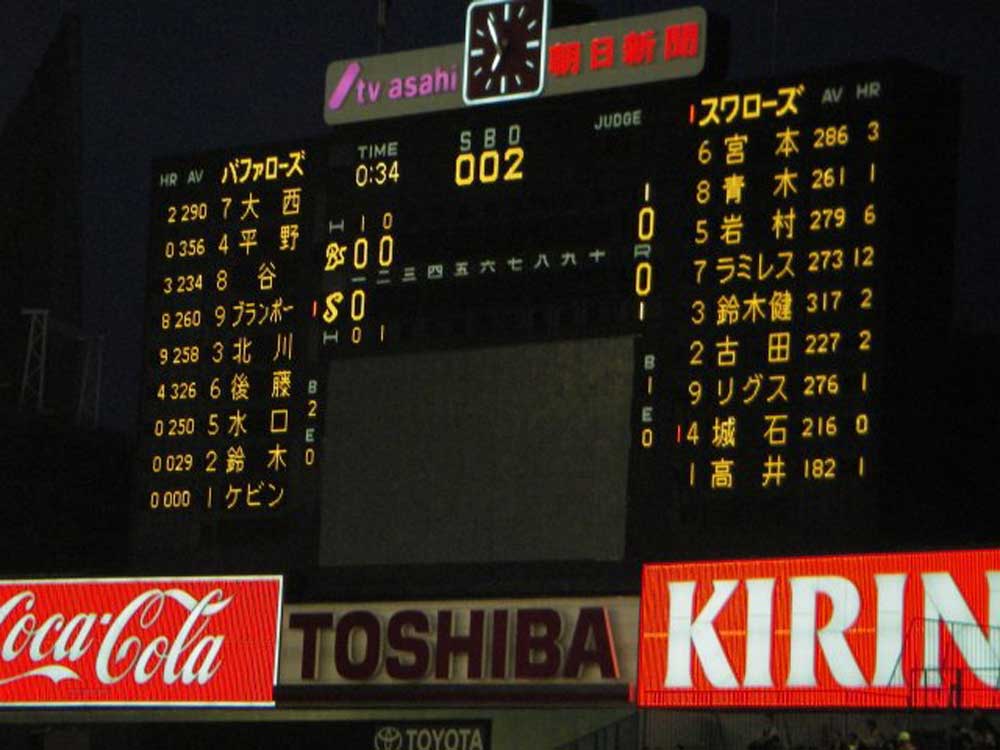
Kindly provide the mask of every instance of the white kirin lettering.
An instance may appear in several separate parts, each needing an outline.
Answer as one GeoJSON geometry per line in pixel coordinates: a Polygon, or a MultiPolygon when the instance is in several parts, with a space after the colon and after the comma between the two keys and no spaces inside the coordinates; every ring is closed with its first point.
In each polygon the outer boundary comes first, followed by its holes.
{"type": "MultiPolygon", "coordinates": [[[[877,618],[874,648],[875,658],[869,681],[864,674],[845,635],[858,618],[862,604],[859,591],[851,580],[838,576],[789,577],[790,601],[790,630],[787,687],[808,688],[817,686],[816,663],[817,644],[835,681],[845,688],[896,687],[905,684],[899,665],[903,652],[905,574],[875,575],[877,618]],[[816,628],[818,597],[825,596],[833,607],[827,624],[816,628]]],[[[743,580],[746,591],[745,668],[741,684],[725,652],[714,623],[740,585],[740,580],[714,580],[711,595],[696,616],[694,612],[696,581],[669,582],[669,634],[665,688],[692,688],[692,653],[697,656],[706,680],[718,689],[774,687],[772,667],[773,596],[776,578],[743,580]]],[[[922,683],[924,687],[940,687],[940,625],[945,626],[971,672],[981,681],[992,686],[1000,672],[1000,572],[985,572],[989,599],[987,637],[949,573],[922,573],[924,630],[922,683]]]]}

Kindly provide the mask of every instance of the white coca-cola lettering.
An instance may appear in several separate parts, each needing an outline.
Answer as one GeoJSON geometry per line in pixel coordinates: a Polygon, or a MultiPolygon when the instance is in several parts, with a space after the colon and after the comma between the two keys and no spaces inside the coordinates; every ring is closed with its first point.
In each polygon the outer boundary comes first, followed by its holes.
{"type": "Polygon", "coordinates": [[[199,666],[197,662],[203,651],[202,642],[188,655],[180,673],[176,672],[178,660],[207,626],[207,619],[226,607],[232,599],[224,599],[221,590],[216,589],[197,602],[185,592],[177,589],[162,591],[154,589],[141,594],[125,607],[112,624],[102,642],[94,667],[101,683],[113,684],[127,676],[135,664],[135,682],[143,684],[153,677],[165,661],[163,680],[168,686],[180,679],[186,686],[196,680],[203,685],[218,671],[217,657],[225,636],[206,636],[203,641],[209,642],[209,650],[199,666]],[[172,642],[163,635],[153,639],[148,645],[144,645],[138,636],[131,636],[118,644],[123,631],[137,614],[140,627],[145,630],[151,627],[159,618],[167,598],[175,600],[190,612],[172,642]],[[123,661],[133,654],[125,668],[117,676],[111,673],[111,656],[113,651],[115,664],[123,661]],[[192,634],[191,629],[204,616],[197,631],[192,634]]]}
{"type": "MultiPolygon", "coordinates": [[[[874,574],[876,618],[874,638],[874,665],[868,680],[847,637],[865,605],[854,581],[840,576],[805,576],[788,578],[790,623],[787,688],[816,688],[817,652],[821,653],[834,681],[844,688],[899,687],[906,682],[901,669],[904,647],[906,573],[874,574]],[[822,597],[829,603],[830,614],[826,623],[817,628],[818,601],[822,597]]],[[[731,579],[713,580],[711,595],[696,615],[694,609],[697,581],[670,581],[667,585],[669,600],[669,627],[664,687],[681,689],[693,687],[692,655],[696,656],[707,683],[718,689],[774,687],[772,648],[775,578],[738,580],[731,579]],[[746,588],[745,667],[742,684],[737,678],[714,623],[742,584],[746,588]]],[[[988,631],[979,623],[951,575],[945,572],[922,573],[918,578],[923,588],[923,687],[940,687],[940,632],[943,625],[972,673],[984,684],[993,686],[1000,671],[1000,571],[985,571],[988,594],[988,631]]]]}
{"type": "Polygon", "coordinates": [[[31,614],[26,614],[16,621],[4,640],[2,650],[0,654],[4,660],[9,661],[16,659],[29,641],[33,630],[33,624],[34,618],[31,614]],[[19,642],[18,638],[23,636],[19,642]]]}
{"type": "Polygon", "coordinates": [[[52,657],[53,661],[58,662],[66,660],[76,661],[89,651],[91,643],[89,635],[98,617],[93,613],[78,613],[67,622],[61,613],[53,613],[36,628],[37,618],[32,612],[37,598],[31,590],[21,592],[10,598],[0,607],[0,628],[19,606],[23,605],[23,614],[15,620],[3,641],[0,656],[5,661],[12,661],[20,656],[27,645],[30,660],[37,662],[52,657]],[[59,633],[52,645],[47,645],[46,639],[54,632],[59,633]]]}
{"type": "Polygon", "coordinates": [[[65,679],[81,679],[76,663],[87,655],[95,641],[94,629],[97,624],[110,625],[101,639],[93,667],[97,678],[102,684],[113,685],[128,677],[137,685],[143,685],[158,676],[166,686],[176,683],[205,685],[216,673],[221,665],[220,655],[226,636],[206,633],[211,618],[227,607],[232,600],[216,589],[197,599],[182,589],[150,589],[133,598],[117,615],[83,612],[67,617],[64,613],[36,614],[36,594],[31,589],[19,592],[0,604],[1,659],[8,664],[26,656],[32,663],[49,662],[14,674],[7,674],[0,665],[0,685],[31,677],[45,677],[57,683],[65,679]],[[176,633],[155,632],[155,627],[171,602],[188,613],[176,633]]]}
{"type": "Polygon", "coordinates": [[[65,618],[60,614],[54,614],[45,620],[40,627],[35,630],[35,636],[31,641],[29,655],[32,661],[41,661],[48,658],[54,649],[56,645],[45,647],[45,642],[50,631],[54,629],[58,632],[63,626],[65,622],[65,618]]]}
{"type": "Polygon", "coordinates": [[[68,657],[71,661],[76,661],[86,654],[92,643],[89,635],[97,621],[97,616],[92,613],[80,613],[73,616],[62,629],[56,640],[52,653],[54,661],[62,661],[68,657]]]}

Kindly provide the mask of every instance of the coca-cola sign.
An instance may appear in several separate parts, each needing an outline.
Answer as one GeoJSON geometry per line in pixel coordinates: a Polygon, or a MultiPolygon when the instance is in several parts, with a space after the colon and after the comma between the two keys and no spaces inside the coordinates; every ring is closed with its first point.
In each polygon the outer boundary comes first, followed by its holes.
{"type": "Polygon", "coordinates": [[[767,706],[918,708],[1000,708],[1000,550],[974,551],[648,565],[644,567],[640,611],[639,704],[646,707],[767,706]]]}
{"type": "Polygon", "coordinates": [[[282,581],[280,577],[162,578],[0,582],[0,704],[29,705],[273,705],[282,581]]]}

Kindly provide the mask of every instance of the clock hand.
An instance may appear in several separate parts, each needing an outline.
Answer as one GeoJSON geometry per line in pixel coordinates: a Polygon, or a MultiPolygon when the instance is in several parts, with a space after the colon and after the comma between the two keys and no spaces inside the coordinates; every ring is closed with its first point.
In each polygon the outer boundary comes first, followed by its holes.
{"type": "Polygon", "coordinates": [[[495,54],[490,70],[491,73],[496,71],[502,59],[502,55],[499,48],[495,54]]]}
{"type": "Polygon", "coordinates": [[[497,32],[493,18],[490,15],[488,18],[488,28],[490,36],[493,42],[499,53],[500,45],[497,32]]]}

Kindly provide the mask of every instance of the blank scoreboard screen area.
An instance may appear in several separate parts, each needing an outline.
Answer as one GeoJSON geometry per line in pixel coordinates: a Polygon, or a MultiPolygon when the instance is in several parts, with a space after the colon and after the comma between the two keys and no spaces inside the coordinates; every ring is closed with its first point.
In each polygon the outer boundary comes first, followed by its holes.
{"type": "Polygon", "coordinates": [[[666,83],[335,127],[323,138],[167,159],[154,164],[136,530],[142,547],[163,559],[210,559],[222,566],[248,560],[290,567],[688,558],[707,555],[774,554],[852,546],[871,528],[883,497],[908,470],[913,404],[925,373],[919,365],[948,311],[926,304],[919,291],[951,285],[947,274],[956,107],[952,83],[904,65],[853,67],[748,84],[666,83]]]}

